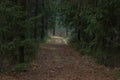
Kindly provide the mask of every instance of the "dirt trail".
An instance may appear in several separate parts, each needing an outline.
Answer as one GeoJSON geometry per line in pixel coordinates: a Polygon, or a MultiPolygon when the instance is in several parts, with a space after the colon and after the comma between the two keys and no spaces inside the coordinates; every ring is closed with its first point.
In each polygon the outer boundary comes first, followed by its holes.
{"type": "Polygon", "coordinates": [[[40,52],[37,57],[36,61],[37,62],[33,64],[31,69],[28,71],[24,73],[11,75],[12,76],[7,76],[9,77],[5,79],[5,78],[1,76],[0,79],[1,80],[114,80],[111,75],[112,75],[110,70],[103,66],[96,64],[90,57],[84,56],[80,56],[79,53],[72,49],[66,45],[64,40],[61,38],[57,37],[53,37],[48,43],[44,44],[43,44],[39,47],[41,48],[40,52]]]}

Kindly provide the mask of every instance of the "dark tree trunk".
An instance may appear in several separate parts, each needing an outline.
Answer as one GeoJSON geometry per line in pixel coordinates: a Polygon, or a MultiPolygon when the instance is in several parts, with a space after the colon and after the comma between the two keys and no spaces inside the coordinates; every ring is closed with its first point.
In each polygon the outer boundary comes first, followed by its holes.
{"type": "Polygon", "coordinates": [[[3,66],[3,54],[1,52],[0,57],[0,72],[3,72],[4,67],[3,66]]]}
{"type": "MultiPolygon", "coordinates": [[[[24,57],[25,57],[24,46],[22,44],[19,48],[19,63],[24,63],[25,62],[24,57]]],[[[23,11],[27,10],[26,9],[26,0],[18,0],[19,3],[17,4],[20,4],[22,7],[23,11]]],[[[21,34],[23,35],[20,35],[21,41],[24,41],[25,39],[25,34],[21,34]]],[[[23,21],[25,19],[24,17],[23,21]]]]}
{"type": "Polygon", "coordinates": [[[19,57],[19,63],[24,63],[25,59],[24,61],[24,54],[25,56],[24,51],[24,46],[21,46],[19,49],[19,54],[20,52],[19,57]]]}
{"type": "Polygon", "coordinates": [[[48,35],[48,21],[49,13],[49,9],[48,5],[49,7],[48,3],[49,5],[49,0],[44,0],[44,8],[45,12],[44,21],[45,25],[44,23],[45,27],[45,35],[48,35]]]}
{"type": "MultiPolygon", "coordinates": [[[[39,4],[39,0],[35,0],[35,16],[39,15],[38,14],[39,4]]],[[[35,25],[34,30],[34,38],[37,39],[37,29],[38,25],[36,24],[38,24],[37,20],[35,20],[35,24],[34,27],[35,25]]]]}
{"type": "Polygon", "coordinates": [[[42,21],[41,34],[41,39],[44,39],[45,35],[45,28],[46,26],[45,15],[46,17],[45,12],[45,1],[43,0],[41,1],[42,5],[42,10],[44,13],[44,15],[42,17],[42,21]]]}
{"type": "Polygon", "coordinates": [[[56,34],[56,31],[54,26],[53,28],[53,36],[57,35],[56,34]]]}
{"type": "Polygon", "coordinates": [[[44,39],[45,33],[45,31],[44,26],[45,28],[44,23],[44,15],[42,18],[42,22],[43,24],[41,28],[41,39],[44,39]]]}
{"type": "Polygon", "coordinates": [[[80,42],[80,29],[78,29],[78,39],[80,42]]]}
{"type": "Polygon", "coordinates": [[[69,31],[67,26],[66,31],[66,36],[69,36],[69,31]]]}

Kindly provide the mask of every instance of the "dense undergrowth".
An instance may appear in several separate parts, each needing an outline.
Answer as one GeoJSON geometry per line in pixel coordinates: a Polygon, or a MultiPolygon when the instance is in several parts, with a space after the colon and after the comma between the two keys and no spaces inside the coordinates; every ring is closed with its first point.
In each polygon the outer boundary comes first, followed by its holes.
{"type": "Polygon", "coordinates": [[[27,65],[29,65],[35,57],[38,52],[38,48],[41,41],[43,41],[43,38],[41,38],[41,34],[40,27],[37,26],[41,25],[42,27],[41,23],[36,25],[37,21],[41,19],[41,17],[39,13],[38,16],[28,16],[32,14],[30,12],[29,14],[25,8],[23,9],[22,5],[15,5],[17,4],[11,1],[5,0],[1,0],[0,3],[0,72],[9,71],[25,71],[27,69],[27,65]],[[35,34],[36,32],[36,36],[35,34]]]}
{"type": "Polygon", "coordinates": [[[90,1],[84,0],[86,1],[79,0],[81,1],[76,0],[73,2],[74,1],[69,2],[65,1],[65,4],[67,4],[62,6],[64,6],[63,9],[65,15],[64,20],[67,26],[70,26],[71,30],[72,30],[70,42],[79,50],[82,54],[86,54],[94,57],[97,61],[98,62],[107,66],[113,67],[120,66],[120,58],[119,60],[120,54],[120,16],[120,1],[118,0],[102,0],[90,1]]]}

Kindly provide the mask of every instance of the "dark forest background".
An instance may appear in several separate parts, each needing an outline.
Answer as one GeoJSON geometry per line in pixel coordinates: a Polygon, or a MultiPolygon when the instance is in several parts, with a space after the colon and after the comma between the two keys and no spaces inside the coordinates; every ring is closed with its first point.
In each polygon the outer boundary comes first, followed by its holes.
{"type": "Polygon", "coordinates": [[[65,34],[59,36],[62,36],[69,37],[69,44],[84,55],[89,55],[95,58],[96,61],[107,66],[114,67],[119,67],[120,65],[120,11],[120,0],[0,0],[0,70],[1,72],[6,71],[25,71],[30,63],[34,60],[35,57],[39,50],[38,51],[39,46],[41,43],[46,41],[49,37],[50,33],[53,35],[64,33],[65,34]],[[64,27],[60,30],[56,30],[56,28],[61,29],[59,28],[64,27]],[[64,32],[59,32],[62,30],[64,32]]]}

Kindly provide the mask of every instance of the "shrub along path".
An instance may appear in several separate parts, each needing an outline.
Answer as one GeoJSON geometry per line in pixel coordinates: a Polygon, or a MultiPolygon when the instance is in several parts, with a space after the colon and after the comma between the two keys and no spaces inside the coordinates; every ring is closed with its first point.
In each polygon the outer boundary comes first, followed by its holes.
{"type": "Polygon", "coordinates": [[[0,80],[114,80],[111,73],[113,73],[109,69],[103,66],[96,64],[91,58],[87,56],[83,56],[79,55],[79,53],[74,50],[66,45],[64,39],[57,37],[53,37],[49,42],[40,46],[40,52],[37,57],[35,62],[32,64],[30,69],[26,72],[17,74],[13,74],[9,76],[2,76],[1,75],[0,80]]]}

